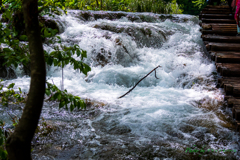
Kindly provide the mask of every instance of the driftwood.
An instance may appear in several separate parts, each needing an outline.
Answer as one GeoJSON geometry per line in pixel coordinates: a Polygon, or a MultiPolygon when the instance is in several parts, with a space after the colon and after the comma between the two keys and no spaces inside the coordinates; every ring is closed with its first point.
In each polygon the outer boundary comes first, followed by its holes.
{"type": "Polygon", "coordinates": [[[128,91],[128,92],[123,95],[117,98],[119,99],[123,97],[132,91],[138,84],[150,74],[154,71],[155,71],[155,76],[158,80],[160,78],[157,78],[156,74],[156,70],[158,67],[162,67],[160,65],[158,66],[151,71],[145,76],[137,82],[135,86],[128,91]]]}

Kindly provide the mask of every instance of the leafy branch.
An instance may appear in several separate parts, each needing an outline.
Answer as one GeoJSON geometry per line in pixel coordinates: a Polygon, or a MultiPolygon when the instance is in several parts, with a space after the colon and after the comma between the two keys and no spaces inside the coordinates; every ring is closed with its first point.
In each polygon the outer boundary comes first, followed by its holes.
{"type": "Polygon", "coordinates": [[[50,100],[60,101],[59,102],[59,108],[65,107],[68,111],[68,104],[70,104],[70,111],[74,111],[72,110],[77,107],[79,109],[86,109],[86,105],[84,101],[80,98],[81,97],[75,96],[71,95],[73,94],[67,93],[67,90],[61,91],[57,86],[47,82],[46,95],[50,96],[50,100]]]}
{"type": "MultiPolygon", "coordinates": [[[[3,86],[4,85],[0,84],[0,93],[1,99],[0,103],[4,104],[2,105],[4,106],[8,106],[8,105],[11,100],[15,103],[20,103],[24,101],[23,93],[22,92],[20,87],[19,89],[19,93],[16,93],[13,89],[13,88],[15,84],[16,83],[12,83],[7,86],[7,90],[5,91],[3,91],[3,86]]],[[[2,81],[0,78],[0,82],[2,81]]]]}

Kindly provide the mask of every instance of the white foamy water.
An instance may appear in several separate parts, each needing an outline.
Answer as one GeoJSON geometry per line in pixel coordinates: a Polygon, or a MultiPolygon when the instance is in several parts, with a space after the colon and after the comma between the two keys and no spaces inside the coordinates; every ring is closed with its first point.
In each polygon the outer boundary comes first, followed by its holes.
{"type": "MultiPolygon", "coordinates": [[[[209,60],[205,55],[203,51],[203,43],[200,37],[199,26],[192,20],[194,16],[178,15],[174,16],[181,20],[179,21],[174,21],[170,19],[147,22],[141,21],[131,21],[127,18],[123,16],[122,18],[111,20],[101,18],[96,20],[90,17],[86,22],[81,18],[78,11],[69,11],[69,15],[64,15],[56,18],[63,26],[64,32],[59,35],[62,39],[62,43],[68,45],[78,44],[83,49],[87,51],[88,58],[84,61],[91,66],[92,70],[87,77],[74,70],[72,66],[66,66],[64,69],[64,88],[74,95],[105,103],[107,106],[100,109],[100,114],[87,123],[90,128],[81,130],[75,129],[70,135],[81,141],[83,135],[87,137],[94,132],[95,138],[88,141],[100,146],[99,141],[104,138],[114,141],[123,142],[130,137],[135,137],[131,143],[137,146],[148,144],[155,146],[164,144],[173,148],[177,148],[184,152],[183,148],[198,144],[200,146],[207,145],[212,148],[229,149],[239,149],[236,143],[238,139],[234,132],[222,126],[223,121],[218,118],[215,113],[211,111],[207,111],[192,104],[197,101],[204,104],[204,100],[209,102],[209,105],[216,106],[222,101],[221,91],[215,88],[215,79],[212,73],[216,71],[214,63],[209,60]],[[132,87],[143,77],[159,64],[162,67],[156,70],[158,79],[155,78],[154,72],[146,78],[130,93],[123,98],[116,99],[125,93],[132,87]],[[226,140],[224,145],[219,141],[226,140]],[[184,18],[189,20],[182,22],[184,18]]],[[[61,68],[51,67],[47,73],[48,81],[55,84],[60,88],[61,74],[61,68]]],[[[17,79],[5,81],[5,83],[16,83],[16,88],[20,87],[26,92],[28,91],[30,78],[26,77],[18,77],[17,79]]],[[[57,108],[55,111],[55,115],[45,107],[42,115],[47,119],[62,119],[57,108]]],[[[67,112],[61,112],[62,117],[70,117],[74,119],[82,115],[72,115],[67,112]]],[[[90,156],[94,156],[98,152],[92,147],[88,147],[89,152],[91,152],[90,156]]],[[[52,50],[52,47],[45,45],[45,49],[52,50]]],[[[85,152],[78,156],[84,158],[85,152]]]]}

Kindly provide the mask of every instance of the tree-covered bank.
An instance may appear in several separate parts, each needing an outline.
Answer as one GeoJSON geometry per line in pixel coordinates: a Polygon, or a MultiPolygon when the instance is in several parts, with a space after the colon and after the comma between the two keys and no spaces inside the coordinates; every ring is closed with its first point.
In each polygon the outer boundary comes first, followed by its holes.
{"type": "MultiPolygon", "coordinates": [[[[135,0],[81,0],[39,0],[38,3],[40,9],[41,7],[41,10],[45,10],[50,7],[46,7],[48,6],[55,6],[59,7],[63,9],[71,9],[88,10],[92,10],[99,11],[97,10],[111,11],[115,11],[138,12],[149,12],[165,14],[182,14],[180,13],[187,14],[198,15],[201,9],[206,5],[205,1],[201,0],[191,1],[193,0],[135,0]],[[200,8],[198,4],[201,3],[201,7],[200,8]]],[[[2,0],[0,1],[0,5],[3,9],[5,4],[8,6],[8,3],[12,4],[12,0],[2,0]]],[[[18,1],[14,1],[15,4],[21,4],[21,1],[16,0],[18,1]]]]}

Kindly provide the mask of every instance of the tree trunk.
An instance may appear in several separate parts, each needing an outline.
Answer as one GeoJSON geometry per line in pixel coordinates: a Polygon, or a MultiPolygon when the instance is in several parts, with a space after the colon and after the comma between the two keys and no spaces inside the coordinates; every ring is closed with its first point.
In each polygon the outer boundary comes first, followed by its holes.
{"type": "Polygon", "coordinates": [[[96,0],[96,3],[98,9],[99,7],[98,0],[96,0]]]}
{"type": "Polygon", "coordinates": [[[16,127],[14,132],[7,140],[6,148],[7,148],[9,160],[17,160],[22,159],[27,160],[31,160],[31,141],[34,135],[38,123],[42,108],[45,90],[46,73],[44,55],[42,43],[40,33],[38,18],[38,0],[23,0],[22,5],[24,15],[25,25],[29,42],[30,55],[31,67],[31,79],[29,95],[19,123],[16,127]]]}

